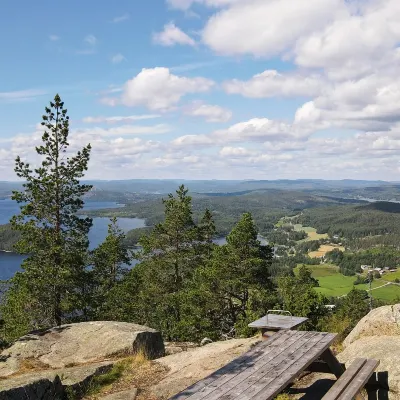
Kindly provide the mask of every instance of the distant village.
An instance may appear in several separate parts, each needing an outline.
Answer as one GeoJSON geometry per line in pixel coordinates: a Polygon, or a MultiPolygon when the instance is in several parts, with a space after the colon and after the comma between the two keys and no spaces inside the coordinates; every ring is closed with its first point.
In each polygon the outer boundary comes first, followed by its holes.
{"type": "Polygon", "coordinates": [[[379,272],[379,273],[381,276],[387,273],[395,272],[398,270],[395,268],[386,267],[382,268],[375,268],[369,265],[361,265],[361,269],[362,271],[367,273],[375,271],[379,272]]]}

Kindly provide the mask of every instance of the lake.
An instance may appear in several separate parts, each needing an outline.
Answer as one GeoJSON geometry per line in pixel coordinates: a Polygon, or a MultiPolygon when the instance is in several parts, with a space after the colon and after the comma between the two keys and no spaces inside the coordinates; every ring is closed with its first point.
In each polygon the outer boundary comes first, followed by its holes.
{"type": "MultiPolygon", "coordinates": [[[[19,268],[25,256],[13,253],[4,252],[0,252],[0,280],[3,280],[11,278],[19,268]]],[[[104,240],[107,235],[109,221],[109,218],[98,217],[93,219],[93,225],[89,233],[90,249],[94,249],[96,247],[104,240]]],[[[19,213],[19,207],[17,203],[11,200],[7,199],[5,200],[0,200],[0,224],[7,224],[12,216],[19,213]]],[[[142,219],[134,218],[118,218],[118,224],[121,229],[126,232],[132,229],[144,227],[146,222],[142,219]]],[[[87,201],[85,204],[84,210],[90,210],[110,208],[116,208],[123,207],[123,205],[112,202],[93,202],[87,201]]]]}

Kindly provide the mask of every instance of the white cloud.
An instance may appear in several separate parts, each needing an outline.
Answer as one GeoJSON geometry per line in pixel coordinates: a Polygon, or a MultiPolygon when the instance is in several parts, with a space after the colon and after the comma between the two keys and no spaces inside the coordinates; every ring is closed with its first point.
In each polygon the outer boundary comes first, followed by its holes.
{"type": "Polygon", "coordinates": [[[164,26],[164,30],[161,32],[153,34],[153,41],[158,44],[165,46],[173,46],[176,44],[194,46],[196,45],[196,42],[189,36],[180,29],[172,22],[170,22],[164,26]]]}
{"type": "Polygon", "coordinates": [[[120,53],[117,54],[113,56],[112,55],[111,61],[113,64],[117,64],[122,62],[126,60],[126,58],[120,53]]]}
{"type": "Polygon", "coordinates": [[[232,147],[226,146],[228,147],[223,147],[219,152],[219,154],[223,157],[228,157],[235,158],[242,157],[246,157],[254,155],[254,151],[241,147],[232,147]]]}
{"type": "Polygon", "coordinates": [[[114,105],[121,103],[127,106],[145,106],[149,109],[154,110],[166,111],[177,105],[183,96],[187,94],[196,93],[207,92],[214,86],[214,82],[208,79],[200,77],[191,78],[178,76],[171,73],[168,68],[157,67],[150,69],[144,69],[135,77],[125,83],[121,98],[102,98],[103,104],[114,105]]]}
{"type": "Polygon", "coordinates": [[[232,116],[232,112],[230,110],[217,105],[204,104],[200,102],[195,102],[186,108],[185,113],[187,115],[195,117],[203,117],[208,122],[226,122],[230,120],[232,116]]]}
{"type": "Polygon", "coordinates": [[[311,34],[300,39],[296,45],[294,51],[296,63],[301,66],[315,68],[324,68],[333,79],[344,79],[358,77],[374,71],[377,66],[386,68],[394,62],[396,58],[395,50],[400,40],[400,29],[398,23],[400,16],[400,3],[395,0],[378,0],[374,2],[360,3],[360,7],[355,11],[348,7],[346,15],[333,21],[321,30],[316,30],[311,34]]]}
{"type": "Polygon", "coordinates": [[[84,38],[84,42],[91,46],[95,46],[97,42],[97,38],[94,35],[90,34],[88,35],[84,38]]]}
{"type": "Polygon", "coordinates": [[[208,135],[185,135],[183,136],[177,137],[177,138],[171,141],[171,145],[178,148],[190,147],[209,146],[214,145],[217,143],[216,142],[213,138],[208,135]]]}
{"type": "Polygon", "coordinates": [[[345,12],[346,8],[341,0],[249,0],[240,1],[221,11],[210,18],[205,27],[202,34],[203,41],[217,53],[233,55],[240,54],[251,54],[258,57],[263,57],[277,55],[288,50],[295,44],[299,37],[309,34],[325,27],[327,23],[345,12]]]}
{"type": "Polygon", "coordinates": [[[90,124],[91,123],[104,123],[113,124],[121,122],[125,122],[134,121],[144,120],[158,118],[161,116],[157,114],[148,114],[146,115],[140,115],[122,116],[104,117],[106,116],[92,117],[87,117],[83,118],[82,122],[90,124]]]}
{"type": "Polygon", "coordinates": [[[323,88],[328,84],[322,76],[314,75],[303,75],[296,73],[292,73],[282,74],[275,70],[268,70],[255,75],[249,81],[241,81],[236,79],[224,82],[223,87],[228,94],[240,94],[246,97],[257,98],[262,98],[282,96],[292,97],[299,96],[314,96],[320,93],[323,88]]]}
{"type": "Polygon", "coordinates": [[[0,92],[0,101],[13,102],[32,100],[36,99],[38,97],[48,94],[48,92],[44,90],[36,89],[26,89],[28,90],[24,90],[5,92],[0,92]]]}
{"type": "Polygon", "coordinates": [[[119,23],[127,20],[130,19],[130,15],[129,13],[125,13],[125,14],[118,16],[114,17],[111,22],[114,23],[119,23]]]}
{"type": "Polygon", "coordinates": [[[53,35],[49,35],[49,40],[53,41],[57,41],[61,38],[59,36],[52,34],[53,35]]]}
{"type": "Polygon", "coordinates": [[[253,118],[253,119],[235,124],[228,128],[216,131],[212,135],[213,137],[222,142],[253,142],[276,141],[284,141],[290,139],[302,140],[308,137],[312,132],[305,128],[284,122],[272,120],[265,118],[253,118]]]}

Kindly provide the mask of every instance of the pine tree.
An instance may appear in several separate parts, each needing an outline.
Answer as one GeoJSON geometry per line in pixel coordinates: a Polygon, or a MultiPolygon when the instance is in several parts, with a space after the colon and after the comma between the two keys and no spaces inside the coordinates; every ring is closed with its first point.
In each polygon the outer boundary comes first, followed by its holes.
{"type": "Polygon", "coordinates": [[[90,190],[92,186],[80,184],[79,180],[87,169],[91,148],[89,144],[72,156],[68,156],[69,117],[60,96],[56,95],[50,106],[45,108],[42,125],[45,129],[42,138],[42,144],[35,149],[42,161],[39,167],[33,168],[17,156],[15,170],[18,177],[24,180],[23,191],[15,191],[12,198],[20,203],[21,213],[11,219],[12,227],[21,233],[21,238],[15,247],[19,252],[30,255],[22,264],[22,272],[17,274],[11,281],[11,285],[3,308],[6,316],[8,306],[20,309],[21,318],[26,320],[26,327],[39,327],[62,324],[66,313],[80,312],[71,301],[79,290],[85,271],[88,246],[88,233],[93,221],[88,218],[81,218],[76,214],[83,206],[83,195],[90,190]],[[19,293],[24,295],[24,304],[16,306],[19,293]]]}
{"type": "Polygon", "coordinates": [[[104,312],[105,305],[110,306],[108,301],[111,291],[124,277],[128,271],[128,267],[131,261],[128,250],[124,246],[125,233],[118,226],[117,218],[113,217],[108,227],[108,234],[106,238],[92,253],[92,260],[93,266],[92,271],[93,286],[92,311],[95,317],[101,319],[104,312]]]}
{"type": "Polygon", "coordinates": [[[257,238],[257,229],[250,213],[245,213],[227,237],[227,244],[215,247],[210,261],[205,267],[201,268],[196,276],[195,285],[202,294],[197,293],[194,297],[199,301],[198,310],[199,314],[203,309],[202,320],[210,319],[209,327],[214,325],[214,337],[231,332],[234,328],[239,333],[247,333],[245,328],[250,320],[267,310],[267,308],[275,302],[272,284],[269,278],[269,268],[272,258],[272,252],[269,246],[263,246],[257,238]]]}
{"type": "Polygon", "coordinates": [[[203,244],[201,250],[204,257],[208,260],[211,258],[212,252],[215,246],[213,239],[215,239],[216,231],[215,223],[211,211],[207,208],[200,222],[199,226],[200,240],[203,244]]]}
{"type": "Polygon", "coordinates": [[[151,234],[143,237],[139,242],[143,249],[137,256],[141,261],[140,265],[135,266],[135,274],[137,273],[143,283],[137,300],[141,305],[139,320],[162,330],[166,337],[171,340],[178,338],[182,339],[186,328],[186,319],[184,311],[185,305],[185,289],[190,282],[195,271],[203,261],[201,250],[202,245],[200,232],[193,220],[191,198],[188,194],[188,190],[182,185],[176,192],[176,197],[171,194],[163,202],[165,209],[165,221],[155,226],[151,234]]]}

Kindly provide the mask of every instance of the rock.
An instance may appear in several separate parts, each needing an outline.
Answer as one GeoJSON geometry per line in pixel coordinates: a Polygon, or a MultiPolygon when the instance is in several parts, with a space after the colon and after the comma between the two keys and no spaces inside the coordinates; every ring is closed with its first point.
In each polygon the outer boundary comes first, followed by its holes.
{"type": "Polygon", "coordinates": [[[6,380],[0,382],[0,400],[29,399],[35,400],[40,399],[61,399],[63,394],[72,392],[78,395],[82,395],[85,391],[93,378],[93,377],[104,374],[111,370],[113,366],[114,362],[103,362],[94,364],[75,367],[51,370],[46,370],[10,377],[6,380]],[[27,392],[32,397],[25,397],[21,393],[27,392]]]}
{"type": "Polygon", "coordinates": [[[106,396],[101,398],[101,400],[135,400],[137,396],[137,388],[136,388],[129,390],[111,394],[107,395],[106,396]]]}
{"type": "Polygon", "coordinates": [[[390,336],[400,335],[400,303],[392,306],[385,306],[377,308],[373,310],[363,318],[359,322],[356,326],[343,342],[345,348],[355,341],[360,338],[368,336],[377,336],[381,335],[390,336]]]}
{"type": "Polygon", "coordinates": [[[147,327],[131,323],[104,321],[86,322],[65,325],[38,332],[33,332],[20,338],[9,348],[0,353],[7,360],[0,363],[0,376],[7,376],[18,370],[19,360],[24,359],[35,359],[52,368],[58,368],[102,360],[112,355],[123,354],[133,354],[139,352],[144,352],[149,359],[161,357],[165,354],[164,344],[160,332],[147,327]]]}
{"type": "Polygon", "coordinates": [[[200,343],[200,346],[204,346],[208,344],[213,343],[213,341],[211,339],[207,338],[203,338],[200,343]]]}
{"type": "Polygon", "coordinates": [[[388,373],[389,395],[389,399],[396,400],[400,400],[400,336],[365,336],[347,345],[344,351],[338,355],[339,362],[345,362],[347,367],[355,358],[362,357],[380,360],[380,364],[376,371],[386,372],[388,373]]]}
{"type": "Polygon", "coordinates": [[[48,378],[39,378],[33,376],[27,379],[10,379],[1,383],[0,388],[0,400],[60,400],[64,398],[64,391],[59,377],[55,376],[50,379],[48,378]]]}
{"type": "Polygon", "coordinates": [[[233,339],[221,342],[215,342],[203,347],[192,348],[185,351],[158,359],[157,362],[168,369],[167,375],[158,383],[151,387],[151,391],[157,396],[167,398],[181,391],[195,382],[202,379],[216,370],[220,368],[245,352],[262,339],[258,337],[257,338],[239,339],[233,339]]]}

